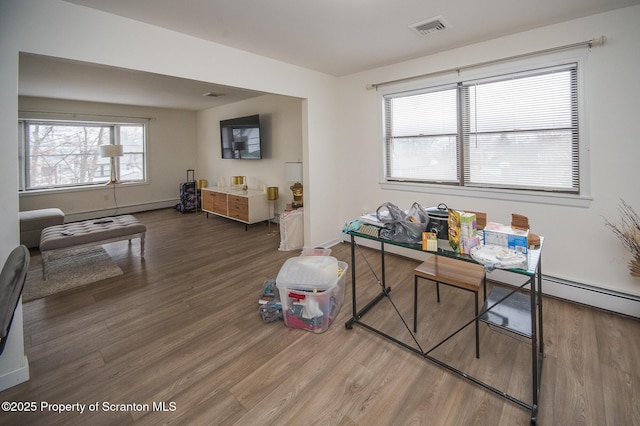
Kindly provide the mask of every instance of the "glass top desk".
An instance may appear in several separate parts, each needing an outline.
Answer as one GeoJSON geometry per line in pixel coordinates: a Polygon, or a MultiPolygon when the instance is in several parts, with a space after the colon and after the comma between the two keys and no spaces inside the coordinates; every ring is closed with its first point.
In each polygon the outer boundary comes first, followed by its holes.
{"type": "Polygon", "coordinates": [[[426,352],[422,349],[402,316],[398,313],[408,331],[416,343],[417,347],[408,344],[366,323],[361,319],[384,298],[390,298],[391,287],[386,283],[385,264],[385,246],[390,245],[455,259],[460,261],[477,263],[471,256],[454,252],[450,248],[447,241],[438,240],[438,251],[423,252],[421,244],[401,243],[354,231],[348,231],[351,245],[352,316],[345,324],[346,329],[352,329],[353,325],[359,325],[416,353],[425,359],[445,368],[530,411],[532,424],[536,423],[542,364],[544,354],[543,335],[542,305],[541,251],[544,238],[540,238],[541,242],[538,248],[528,250],[528,269],[513,268],[501,269],[526,277],[526,281],[521,285],[508,288],[494,285],[489,293],[479,314],[426,352]],[[531,347],[531,371],[532,401],[529,403],[510,395],[432,356],[430,352],[477,320],[527,340],[531,347]],[[359,249],[358,239],[369,240],[379,244],[381,259],[381,277],[377,276],[366,258],[362,256],[380,286],[380,292],[372,299],[367,301],[362,308],[358,309],[356,274],[356,248],[359,249]],[[522,292],[528,287],[528,292],[522,292]]]}

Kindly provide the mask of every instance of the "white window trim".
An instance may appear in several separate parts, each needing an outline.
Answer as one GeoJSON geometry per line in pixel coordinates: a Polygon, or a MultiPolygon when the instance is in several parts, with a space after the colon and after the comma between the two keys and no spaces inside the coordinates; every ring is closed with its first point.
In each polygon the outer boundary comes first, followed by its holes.
{"type": "Polygon", "coordinates": [[[377,95],[379,132],[379,183],[382,189],[389,190],[426,193],[438,195],[450,195],[545,204],[579,207],[588,207],[592,201],[590,179],[590,147],[588,135],[587,92],[586,84],[587,76],[588,50],[584,48],[582,52],[568,51],[532,57],[501,64],[491,65],[475,69],[462,70],[458,73],[438,76],[380,87],[377,95]],[[386,177],[386,152],[384,132],[384,95],[412,91],[427,87],[442,86],[455,83],[461,80],[472,80],[486,77],[527,71],[533,69],[562,65],[570,62],[577,62],[578,97],[580,194],[570,194],[535,191],[469,187],[408,182],[389,181],[386,177]]]}
{"type": "MultiPolygon", "coordinates": [[[[57,194],[79,192],[111,189],[113,185],[101,184],[95,184],[93,185],[81,185],[68,187],[50,188],[35,189],[26,191],[18,191],[19,198],[49,194],[57,194]]],[[[125,182],[116,184],[119,188],[124,186],[129,187],[149,185],[149,181],[140,181],[138,182],[125,182]]]]}
{"type": "MultiPolygon", "coordinates": [[[[126,181],[118,183],[119,186],[125,186],[130,187],[150,184],[149,171],[148,167],[149,163],[149,145],[148,143],[150,118],[138,117],[132,117],[109,115],[98,115],[74,113],[36,111],[19,111],[18,116],[18,121],[37,121],[39,120],[75,123],[87,123],[91,124],[102,123],[106,123],[111,125],[124,124],[140,124],[144,126],[145,139],[144,142],[144,165],[145,175],[143,180],[137,181],[126,181]]],[[[50,194],[55,193],[67,193],[92,190],[101,190],[106,187],[101,184],[88,184],[81,185],[46,188],[40,188],[25,190],[18,190],[19,197],[26,197],[34,195],[50,194]]],[[[19,179],[23,179],[24,173],[22,173],[19,179]]]]}

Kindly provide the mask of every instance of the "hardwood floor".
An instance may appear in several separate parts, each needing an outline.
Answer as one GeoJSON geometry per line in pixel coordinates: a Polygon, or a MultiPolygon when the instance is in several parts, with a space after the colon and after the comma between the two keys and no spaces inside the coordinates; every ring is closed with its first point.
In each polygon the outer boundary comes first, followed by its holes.
{"type": "MultiPolygon", "coordinates": [[[[285,327],[282,322],[263,324],[256,304],[263,281],[275,277],[285,260],[300,253],[278,251],[279,237],[268,234],[265,224],[249,226],[203,214],[184,215],[169,209],[135,214],[148,226],[145,261],[141,261],[136,240],[131,247],[124,241],[104,246],[123,271],[124,275],[24,304],[25,342],[32,380],[0,393],[0,401],[36,401],[38,410],[32,413],[0,412],[1,425],[134,424],[213,424],[236,425],[293,424],[372,425],[516,425],[529,423],[529,412],[358,326],[346,331],[344,324],[351,312],[351,279],[349,270],[343,308],[331,328],[321,335],[285,327]],[[84,413],[69,411],[58,413],[41,409],[41,404],[86,404],[84,413]],[[89,405],[98,403],[98,409],[90,412],[89,405]]],[[[540,425],[640,425],[639,321],[546,297],[543,302],[545,351],[538,420],[540,425]]],[[[531,398],[529,346],[481,325],[480,360],[475,359],[474,330],[470,326],[432,354],[527,401],[531,398]]],[[[417,339],[425,349],[472,317],[472,294],[441,285],[441,304],[435,302],[435,287],[427,282],[420,286],[420,307],[417,339]]],[[[386,264],[388,281],[395,284],[391,295],[399,311],[412,323],[413,269],[419,262],[388,255],[386,264]]],[[[383,300],[365,319],[412,344],[412,340],[389,301],[383,300]]],[[[359,300],[378,291],[374,280],[364,261],[357,264],[359,300]]],[[[333,246],[333,256],[350,264],[349,245],[333,246]]],[[[379,255],[368,249],[362,249],[373,266],[379,268],[379,255]]]]}

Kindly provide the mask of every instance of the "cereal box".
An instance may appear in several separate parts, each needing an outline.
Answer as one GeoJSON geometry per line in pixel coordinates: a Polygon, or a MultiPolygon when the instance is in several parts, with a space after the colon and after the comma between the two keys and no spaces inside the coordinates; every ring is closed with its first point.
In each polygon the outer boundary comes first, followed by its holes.
{"type": "Polygon", "coordinates": [[[450,209],[449,212],[449,242],[454,251],[462,253],[469,253],[471,248],[481,243],[477,233],[476,214],[450,209]]]}

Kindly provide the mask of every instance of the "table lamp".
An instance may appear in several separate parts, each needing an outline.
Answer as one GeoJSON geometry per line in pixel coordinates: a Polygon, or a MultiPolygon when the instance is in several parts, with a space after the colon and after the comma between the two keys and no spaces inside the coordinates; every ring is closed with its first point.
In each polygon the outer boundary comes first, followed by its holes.
{"type": "Polygon", "coordinates": [[[115,158],[123,156],[123,145],[118,145],[111,144],[107,145],[101,145],[100,148],[101,158],[110,158],[110,179],[107,183],[107,185],[115,184],[120,182],[117,177],[116,162],[115,158]]]}
{"type": "Polygon", "coordinates": [[[293,198],[292,208],[295,209],[303,207],[303,185],[301,184],[302,178],[302,162],[289,162],[285,164],[285,177],[287,181],[292,182],[296,182],[289,188],[292,190],[293,198]]]}

